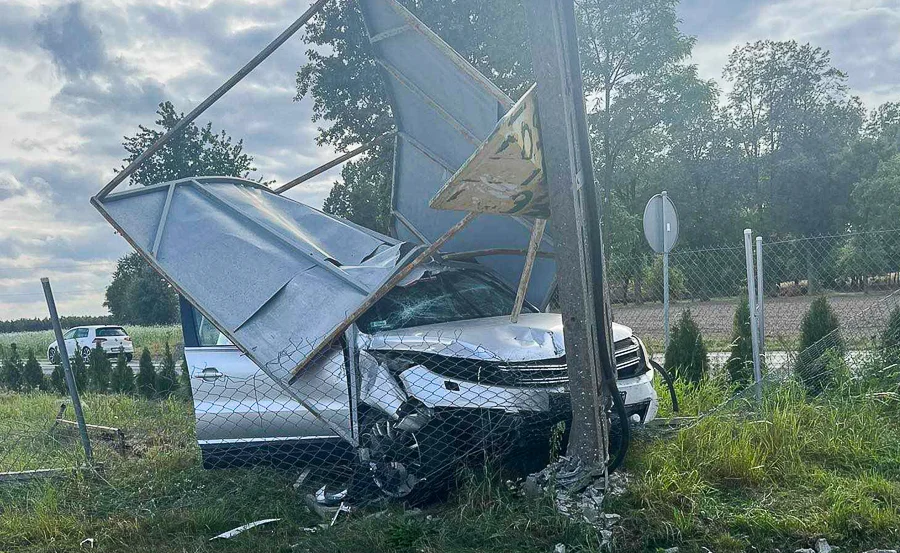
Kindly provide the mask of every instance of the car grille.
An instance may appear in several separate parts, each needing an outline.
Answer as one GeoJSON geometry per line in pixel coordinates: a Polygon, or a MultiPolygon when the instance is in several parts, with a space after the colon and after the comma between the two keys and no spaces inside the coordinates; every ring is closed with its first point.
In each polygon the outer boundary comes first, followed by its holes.
{"type": "MultiPolygon", "coordinates": [[[[566,385],[568,379],[565,355],[552,359],[516,362],[463,359],[427,353],[413,352],[392,352],[386,354],[412,364],[421,365],[438,374],[450,378],[487,385],[526,387],[545,387],[566,385]]],[[[630,378],[642,374],[647,368],[636,339],[628,338],[614,343],[618,380],[630,378]]]]}

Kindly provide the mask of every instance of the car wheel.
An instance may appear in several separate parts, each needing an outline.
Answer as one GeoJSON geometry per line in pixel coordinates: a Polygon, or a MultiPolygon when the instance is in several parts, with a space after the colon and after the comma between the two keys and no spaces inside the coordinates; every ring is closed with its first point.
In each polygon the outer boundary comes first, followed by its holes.
{"type": "Polygon", "coordinates": [[[378,496],[402,500],[408,503],[420,503],[449,488],[450,477],[454,467],[454,457],[446,436],[438,436],[444,429],[435,421],[416,431],[399,430],[395,421],[377,415],[373,420],[363,423],[359,456],[360,472],[356,477],[350,491],[355,500],[378,496]]]}
{"type": "Polygon", "coordinates": [[[126,359],[127,362],[131,362],[133,359],[133,354],[129,353],[125,355],[126,359]]]}
{"type": "Polygon", "coordinates": [[[59,357],[55,348],[50,348],[48,351],[48,360],[51,364],[55,364],[54,365],[58,363],[59,357]]]}
{"type": "Polygon", "coordinates": [[[91,348],[87,346],[84,346],[81,351],[82,357],[86,364],[89,360],[91,352],[91,348]]]}

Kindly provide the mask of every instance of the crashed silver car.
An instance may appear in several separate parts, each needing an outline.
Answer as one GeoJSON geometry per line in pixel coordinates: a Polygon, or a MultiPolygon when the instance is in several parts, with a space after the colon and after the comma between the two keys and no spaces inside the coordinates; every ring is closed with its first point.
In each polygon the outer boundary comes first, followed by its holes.
{"type": "MultiPolygon", "coordinates": [[[[347,442],[321,420],[351,417],[353,392],[346,387],[354,381],[358,387],[361,453],[380,492],[393,497],[403,497],[471,450],[504,440],[506,447],[546,440],[551,425],[570,417],[561,315],[541,312],[528,304],[516,323],[509,322],[515,293],[487,269],[475,263],[431,262],[409,277],[368,310],[355,324],[356,349],[343,344],[332,348],[311,370],[310,379],[332,381],[322,391],[348,390],[310,398],[319,409],[342,412],[317,417],[289,395],[187,303],[182,304],[186,356],[190,371],[197,422],[197,436],[206,467],[228,467],[240,463],[268,461],[335,463],[347,442]]],[[[635,423],[654,419],[658,405],[652,382],[655,375],[641,341],[625,326],[613,324],[619,391],[625,397],[626,412],[635,423]]]]}

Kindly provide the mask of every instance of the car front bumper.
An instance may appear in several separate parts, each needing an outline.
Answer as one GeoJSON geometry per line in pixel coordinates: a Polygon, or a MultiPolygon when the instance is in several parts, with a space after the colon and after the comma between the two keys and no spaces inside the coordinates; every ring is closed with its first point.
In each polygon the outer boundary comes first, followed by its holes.
{"type": "MultiPolygon", "coordinates": [[[[560,402],[567,403],[569,394],[566,386],[552,387],[509,387],[486,385],[453,379],[436,373],[421,365],[416,365],[401,372],[399,376],[407,393],[430,408],[480,409],[495,410],[510,414],[530,414],[555,412],[560,402]]],[[[619,392],[624,395],[626,410],[630,415],[637,414],[644,423],[655,418],[658,408],[657,395],[653,386],[654,370],[650,369],[635,377],[618,381],[619,392]]]]}

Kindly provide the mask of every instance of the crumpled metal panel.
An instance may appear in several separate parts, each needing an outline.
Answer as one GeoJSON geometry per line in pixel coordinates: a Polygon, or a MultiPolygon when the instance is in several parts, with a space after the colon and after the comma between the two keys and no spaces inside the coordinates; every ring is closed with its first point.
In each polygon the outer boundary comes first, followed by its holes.
{"type": "Polygon", "coordinates": [[[483,213],[530,216],[546,219],[550,216],[549,194],[543,173],[540,130],[536,107],[535,88],[534,85],[498,123],[490,136],[444,186],[430,202],[432,209],[473,211],[483,213]]]}
{"type": "MultiPolygon", "coordinates": [[[[354,443],[348,412],[318,409],[314,398],[347,395],[347,374],[322,374],[323,368],[313,363],[293,385],[288,385],[291,372],[316,345],[373,291],[397,269],[409,247],[396,240],[330,216],[272,192],[255,182],[227,177],[198,177],[112,194],[97,202],[99,210],[168,281],[266,372],[309,409],[328,423],[340,435],[354,443]]],[[[328,370],[343,372],[342,365],[331,363],[328,370]]]]}
{"type": "MultiPolygon", "coordinates": [[[[360,0],[359,3],[377,61],[382,67],[398,131],[394,164],[393,207],[429,240],[435,240],[461,218],[460,212],[434,210],[429,207],[429,201],[490,135],[498,121],[514,105],[510,99],[395,0],[360,0]]],[[[499,248],[527,250],[530,236],[529,224],[504,215],[484,214],[455,236],[441,249],[447,253],[499,248]]],[[[553,259],[542,258],[536,260],[526,298],[533,303],[542,305],[548,297],[555,271],[553,259]]],[[[480,258],[479,262],[493,269],[513,287],[518,283],[524,264],[524,256],[492,256],[480,258]]],[[[395,222],[395,233],[401,239],[416,241],[415,235],[399,222],[395,222]]],[[[552,251],[551,240],[545,237],[542,250],[552,251]]]]}

